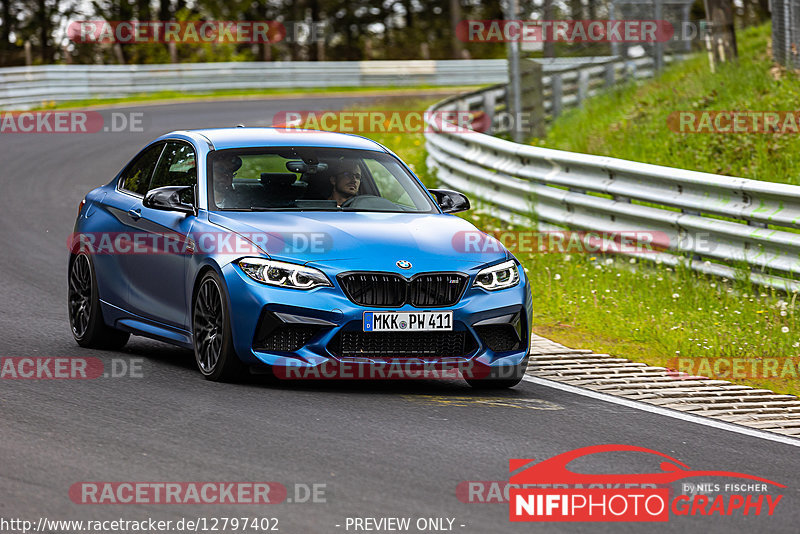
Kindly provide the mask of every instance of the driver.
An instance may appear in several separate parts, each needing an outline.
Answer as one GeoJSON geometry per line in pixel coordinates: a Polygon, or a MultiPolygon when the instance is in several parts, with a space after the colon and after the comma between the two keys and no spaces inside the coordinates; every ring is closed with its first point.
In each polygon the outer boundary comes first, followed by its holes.
{"type": "Polygon", "coordinates": [[[339,163],[330,178],[333,190],[328,200],[336,200],[338,207],[347,200],[356,196],[360,188],[362,176],[360,167],[356,161],[352,160],[346,160],[339,163]]]}
{"type": "Polygon", "coordinates": [[[242,165],[242,159],[235,155],[220,155],[213,160],[213,168],[214,202],[219,208],[231,207],[234,202],[234,195],[233,180],[236,173],[242,165]]]}

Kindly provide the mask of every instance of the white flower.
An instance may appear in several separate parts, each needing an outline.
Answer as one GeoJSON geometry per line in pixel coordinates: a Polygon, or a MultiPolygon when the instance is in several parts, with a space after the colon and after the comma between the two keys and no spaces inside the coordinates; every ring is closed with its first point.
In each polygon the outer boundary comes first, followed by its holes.
{"type": "Polygon", "coordinates": [[[788,333],[790,329],[786,326],[784,326],[781,328],[781,332],[784,333],[788,333]]]}
{"type": "Polygon", "coordinates": [[[614,260],[611,258],[609,258],[605,260],[605,264],[608,265],[609,265],[613,264],[614,260]]]}
{"type": "Polygon", "coordinates": [[[555,274],[554,276],[554,280],[559,280],[561,279],[561,275],[559,274],[555,274]]]}
{"type": "Polygon", "coordinates": [[[680,297],[681,296],[677,293],[673,293],[672,296],[673,299],[676,299],[680,297]]]}
{"type": "Polygon", "coordinates": [[[636,258],[631,258],[629,261],[629,263],[634,264],[636,263],[636,258]]]}

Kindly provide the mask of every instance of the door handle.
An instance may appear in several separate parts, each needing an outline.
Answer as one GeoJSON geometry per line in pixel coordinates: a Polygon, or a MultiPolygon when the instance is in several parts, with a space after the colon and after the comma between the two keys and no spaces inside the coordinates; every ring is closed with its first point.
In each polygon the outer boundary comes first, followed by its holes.
{"type": "Polygon", "coordinates": [[[128,211],[128,214],[133,220],[137,220],[141,218],[141,209],[139,208],[132,208],[128,211]]]}

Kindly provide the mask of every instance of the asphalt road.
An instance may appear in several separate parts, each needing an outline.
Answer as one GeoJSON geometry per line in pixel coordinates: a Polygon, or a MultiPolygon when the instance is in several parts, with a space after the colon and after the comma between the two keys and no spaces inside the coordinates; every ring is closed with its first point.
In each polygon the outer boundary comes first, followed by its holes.
{"type": "MultiPolygon", "coordinates": [[[[365,96],[348,99],[311,98],[289,103],[276,100],[180,104],[114,110],[144,112],[145,132],[81,134],[0,134],[0,356],[98,356],[111,368],[111,359],[141,366],[141,375],[80,380],[0,380],[0,519],[156,519],[176,521],[182,517],[276,517],[280,533],[345,533],[347,517],[396,517],[453,519],[453,531],[466,533],[579,531],[584,532],[690,531],[717,532],[796,532],[800,521],[798,482],[800,475],[797,447],[694,424],[527,383],[503,393],[477,393],[461,382],[274,384],[259,380],[238,384],[207,383],[194,368],[193,353],[136,337],[119,353],[80,350],[71,338],[66,313],[66,244],[80,199],[89,189],[108,181],[144,142],[172,129],[269,123],[274,112],[287,109],[332,109],[364,102],[365,96]],[[507,480],[509,458],[545,459],[575,448],[606,443],[637,445],[667,453],[695,469],[737,471],[765,477],[787,485],[774,517],[672,517],[668,524],[511,524],[506,504],[462,503],[455,494],[460,481],[507,480]],[[269,505],[81,505],[70,500],[69,488],[81,481],[276,481],[288,487],[292,499],[295,484],[324,484],[324,501],[269,505]]],[[[613,453],[574,466],[589,473],[642,473],[656,471],[659,464],[646,455],[613,453]]]]}

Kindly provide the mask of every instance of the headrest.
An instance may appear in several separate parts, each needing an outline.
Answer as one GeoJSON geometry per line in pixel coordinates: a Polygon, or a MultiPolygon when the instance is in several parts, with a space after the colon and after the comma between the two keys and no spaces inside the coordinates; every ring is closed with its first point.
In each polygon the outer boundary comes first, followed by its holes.
{"type": "Polygon", "coordinates": [[[230,172],[234,172],[238,171],[241,167],[243,163],[241,158],[234,154],[222,154],[214,157],[214,165],[218,165],[227,168],[230,172]]]}
{"type": "Polygon", "coordinates": [[[297,179],[296,174],[290,173],[261,173],[260,177],[260,181],[265,188],[276,188],[287,187],[293,184],[297,179]]]}

